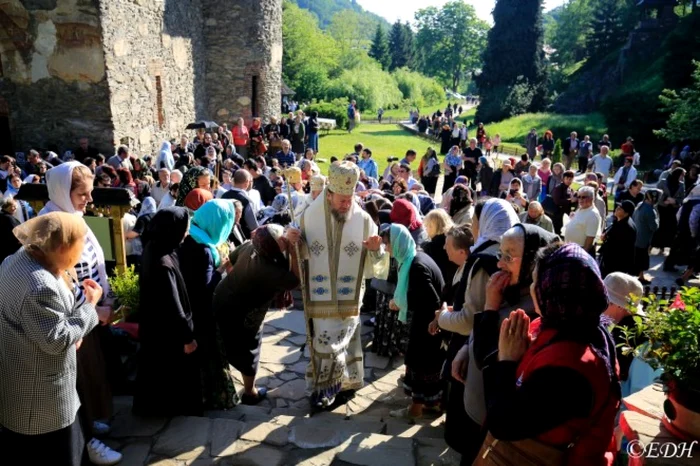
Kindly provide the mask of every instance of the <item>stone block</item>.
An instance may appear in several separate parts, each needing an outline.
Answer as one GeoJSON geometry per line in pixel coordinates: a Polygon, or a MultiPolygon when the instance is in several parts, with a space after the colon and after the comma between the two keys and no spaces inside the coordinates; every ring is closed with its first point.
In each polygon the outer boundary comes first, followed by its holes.
{"type": "Polygon", "coordinates": [[[132,414],[130,410],[125,410],[115,416],[111,426],[110,437],[114,438],[137,437],[152,437],[157,433],[166,425],[167,418],[151,418],[139,417],[132,414]]]}
{"type": "Polygon", "coordinates": [[[211,420],[206,418],[192,417],[175,417],[170,423],[167,429],[159,436],[153,449],[154,453],[178,460],[192,460],[202,455],[206,450],[208,445],[211,426],[211,420]]]}
{"type": "Polygon", "coordinates": [[[412,440],[403,438],[394,438],[386,435],[378,434],[356,434],[351,438],[349,442],[344,443],[336,456],[338,459],[354,465],[373,466],[384,466],[390,464],[399,464],[403,466],[415,466],[415,460],[413,456],[412,440]]]}
{"type": "Polygon", "coordinates": [[[128,55],[130,51],[130,45],[128,41],[124,38],[119,38],[114,42],[113,47],[113,52],[116,57],[122,57],[128,55]]]}
{"type": "Polygon", "coordinates": [[[421,438],[414,441],[416,453],[416,466],[458,466],[460,463],[461,455],[447,446],[443,439],[425,439],[421,438]]]}
{"type": "MultiPolygon", "coordinates": [[[[304,320],[304,315],[303,311],[289,310],[284,311],[280,310],[267,313],[265,321],[266,325],[281,329],[289,330],[297,334],[306,334],[306,326],[304,320]]],[[[242,97],[237,100],[247,99],[248,103],[243,105],[249,105],[251,100],[247,97],[242,97]]]]}
{"type": "Polygon", "coordinates": [[[275,446],[285,446],[289,441],[289,435],[290,429],[286,426],[267,422],[265,423],[253,423],[247,424],[241,436],[241,439],[246,440],[269,444],[275,446]]]}
{"type": "Polygon", "coordinates": [[[212,422],[211,447],[211,456],[217,457],[228,456],[235,453],[232,449],[233,443],[239,438],[241,433],[245,427],[245,423],[239,421],[227,419],[214,419],[212,422]]]}
{"type": "Polygon", "coordinates": [[[263,362],[268,362],[284,364],[289,364],[297,362],[301,356],[301,353],[298,347],[284,344],[284,342],[276,345],[265,348],[261,351],[260,360],[263,362]]]}
{"type": "Polygon", "coordinates": [[[288,381],[293,380],[299,378],[299,377],[300,376],[295,373],[291,372],[285,372],[278,374],[278,378],[284,381],[288,381]]]}
{"type": "Polygon", "coordinates": [[[287,370],[291,371],[295,373],[300,374],[303,376],[305,376],[308,365],[308,361],[300,361],[290,366],[287,366],[287,370]]]}
{"type": "Polygon", "coordinates": [[[120,452],[123,455],[121,464],[128,465],[143,465],[148,456],[151,446],[150,442],[138,442],[126,445],[120,452]]]}
{"type": "Polygon", "coordinates": [[[305,342],[306,344],[306,339],[307,339],[305,335],[296,335],[294,336],[288,337],[285,339],[296,345],[302,346],[305,342]]]}
{"type": "Polygon", "coordinates": [[[288,401],[291,400],[296,401],[301,399],[305,396],[306,384],[305,380],[297,379],[285,383],[279,387],[270,391],[268,394],[271,398],[281,398],[288,401]]]}
{"type": "Polygon", "coordinates": [[[380,369],[386,369],[389,364],[389,358],[387,357],[377,355],[371,352],[367,352],[364,356],[364,363],[365,367],[380,369]]]}
{"type": "Polygon", "coordinates": [[[310,423],[305,423],[300,425],[293,425],[289,437],[289,442],[300,448],[306,449],[315,448],[329,448],[336,447],[349,438],[351,434],[346,431],[335,429],[329,424],[325,423],[314,425],[310,423]]]}
{"type": "Polygon", "coordinates": [[[282,450],[268,446],[262,445],[256,445],[255,447],[249,448],[241,454],[237,455],[233,458],[233,464],[251,466],[277,466],[282,464],[285,455],[282,450]]]}
{"type": "Polygon", "coordinates": [[[276,402],[276,408],[283,408],[287,407],[287,403],[285,400],[281,399],[277,399],[276,402]]]}

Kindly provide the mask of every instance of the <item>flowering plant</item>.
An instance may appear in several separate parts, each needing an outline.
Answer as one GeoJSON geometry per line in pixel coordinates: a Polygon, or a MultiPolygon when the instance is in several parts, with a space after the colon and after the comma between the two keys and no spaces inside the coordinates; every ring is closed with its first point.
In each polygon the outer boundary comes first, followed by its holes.
{"type": "Polygon", "coordinates": [[[645,316],[638,314],[634,316],[636,328],[622,330],[625,340],[622,352],[631,353],[645,361],[653,368],[663,370],[662,381],[668,385],[673,380],[673,384],[694,390],[700,390],[700,289],[695,287],[689,288],[685,287],[671,300],[658,300],[655,295],[642,299],[646,303],[645,316]],[[634,341],[649,340],[641,345],[636,345],[634,341]]]}

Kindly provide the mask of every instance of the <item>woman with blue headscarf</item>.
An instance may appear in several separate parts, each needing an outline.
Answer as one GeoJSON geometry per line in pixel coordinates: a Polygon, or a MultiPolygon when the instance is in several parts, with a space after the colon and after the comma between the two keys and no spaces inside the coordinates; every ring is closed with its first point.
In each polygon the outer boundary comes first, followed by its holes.
{"type": "Polygon", "coordinates": [[[431,257],[421,251],[417,251],[416,245],[408,229],[404,225],[393,224],[381,233],[387,249],[398,264],[398,280],[393,299],[390,304],[391,309],[398,312],[398,319],[408,327],[408,343],[405,354],[405,363],[406,369],[403,384],[405,393],[413,398],[410,407],[391,412],[391,416],[412,419],[421,418],[424,408],[439,407],[443,394],[443,386],[441,371],[446,355],[441,348],[441,336],[428,333],[427,329],[441,303],[441,295],[444,283],[440,269],[431,257]]]}
{"type": "Polygon", "coordinates": [[[236,392],[228,368],[217,326],[213,316],[212,303],[214,290],[219,283],[229,259],[221,254],[219,249],[226,241],[233,227],[235,219],[235,206],[231,201],[222,199],[205,202],[193,215],[189,234],[183,242],[179,250],[179,256],[182,274],[187,284],[187,291],[191,307],[195,335],[198,346],[198,356],[202,373],[202,385],[205,409],[228,409],[236,404],[236,392]]]}

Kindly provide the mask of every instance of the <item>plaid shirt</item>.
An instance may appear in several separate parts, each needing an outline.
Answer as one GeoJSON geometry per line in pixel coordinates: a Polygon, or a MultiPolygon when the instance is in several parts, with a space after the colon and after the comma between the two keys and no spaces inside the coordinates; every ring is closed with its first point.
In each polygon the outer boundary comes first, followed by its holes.
{"type": "Polygon", "coordinates": [[[14,432],[27,435],[45,434],[66,427],[73,423],[80,404],[76,389],[77,364],[76,359],[76,343],[98,324],[98,318],[94,306],[86,302],[81,292],[77,286],[71,291],[62,279],[56,277],[45,269],[22,248],[0,265],[0,424],[14,432]]]}

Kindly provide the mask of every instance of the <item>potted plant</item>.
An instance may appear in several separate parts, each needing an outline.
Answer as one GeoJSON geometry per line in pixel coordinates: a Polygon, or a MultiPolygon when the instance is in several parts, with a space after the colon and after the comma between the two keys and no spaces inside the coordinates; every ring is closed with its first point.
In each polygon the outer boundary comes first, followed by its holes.
{"type": "Polygon", "coordinates": [[[663,370],[661,378],[667,398],[664,404],[665,416],[663,420],[665,425],[674,435],[688,439],[700,439],[700,288],[682,288],[673,300],[657,300],[655,294],[643,299],[646,304],[645,315],[635,315],[636,328],[623,332],[626,341],[623,345],[623,351],[633,354],[649,364],[653,368],[663,370]],[[647,340],[642,345],[634,345],[635,341],[647,340]]]}
{"type": "Polygon", "coordinates": [[[117,299],[117,303],[119,307],[115,313],[115,319],[118,321],[125,320],[129,315],[134,314],[138,311],[139,303],[139,276],[135,272],[134,265],[128,267],[122,272],[117,271],[114,276],[109,278],[110,287],[117,299]]]}

